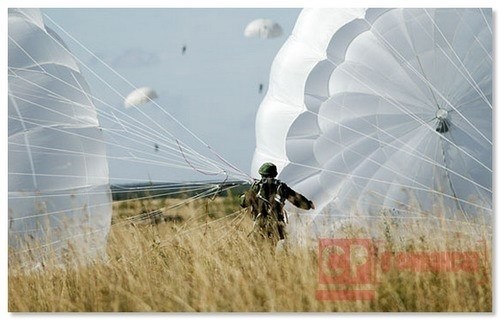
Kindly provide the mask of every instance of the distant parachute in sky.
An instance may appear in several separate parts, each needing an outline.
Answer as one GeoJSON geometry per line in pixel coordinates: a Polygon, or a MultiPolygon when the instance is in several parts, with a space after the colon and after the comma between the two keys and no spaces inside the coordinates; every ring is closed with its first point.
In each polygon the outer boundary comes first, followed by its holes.
{"type": "MultiPolygon", "coordinates": [[[[106,152],[95,109],[90,97],[90,91],[74,59],[58,35],[44,24],[40,10],[35,9],[9,9],[8,21],[9,51],[8,68],[8,195],[9,247],[12,252],[42,262],[53,254],[60,260],[87,260],[103,257],[105,251],[112,213],[106,152]]],[[[26,260],[22,260],[22,264],[31,264],[26,260]]]]}
{"type": "Polygon", "coordinates": [[[482,224],[492,220],[492,10],[486,9],[304,9],[299,17],[292,35],[284,45],[273,62],[268,92],[259,109],[256,122],[256,146],[251,173],[256,176],[259,165],[267,161],[275,162],[281,172],[279,177],[296,190],[313,199],[317,206],[315,214],[303,213],[300,217],[310,219],[317,233],[325,235],[339,219],[368,220],[386,215],[392,218],[414,218],[437,219],[482,224]]]}
{"type": "Polygon", "coordinates": [[[149,87],[142,87],[133,91],[126,97],[124,101],[124,105],[126,108],[135,107],[146,103],[156,98],[158,98],[158,96],[155,90],[149,87]]]}
{"type": "Polygon", "coordinates": [[[273,38],[280,37],[283,33],[281,26],[277,23],[269,19],[256,19],[249,23],[246,27],[243,34],[247,37],[256,37],[265,39],[269,38],[273,38]]]}

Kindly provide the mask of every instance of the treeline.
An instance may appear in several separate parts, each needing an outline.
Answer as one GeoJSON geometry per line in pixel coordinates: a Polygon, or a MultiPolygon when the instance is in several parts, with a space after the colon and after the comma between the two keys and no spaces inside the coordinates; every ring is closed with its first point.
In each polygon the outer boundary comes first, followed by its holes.
{"type": "Polygon", "coordinates": [[[206,197],[211,197],[215,194],[223,197],[239,195],[249,188],[249,184],[243,181],[232,181],[230,182],[200,182],[178,183],[155,183],[151,182],[122,184],[112,184],[111,189],[113,197],[113,201],[121,201],[130,199],[145,198],[186,198],[206,193],[206,197]]]}

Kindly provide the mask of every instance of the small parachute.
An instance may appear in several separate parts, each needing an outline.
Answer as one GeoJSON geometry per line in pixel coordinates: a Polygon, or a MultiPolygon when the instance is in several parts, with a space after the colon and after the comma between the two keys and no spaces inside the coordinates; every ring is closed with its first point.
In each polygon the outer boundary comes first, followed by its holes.
{"type": "Polygon", "coordinates": [[[142,87],[133,91],[125,98],[124,103],[125,108],[136,107],[140,105],[144,104],[154,99],[158,98],[158,96],[155,90],[149,87],[142,87]]]}
{"type": "Polygon", "coordinates": [[[258,37],[263,39],[280,37],[283,33],[281,26],[277,23],[269,19],[256,19],[249,23],[246,27],[243,34],[247,37],[258,37]]]}

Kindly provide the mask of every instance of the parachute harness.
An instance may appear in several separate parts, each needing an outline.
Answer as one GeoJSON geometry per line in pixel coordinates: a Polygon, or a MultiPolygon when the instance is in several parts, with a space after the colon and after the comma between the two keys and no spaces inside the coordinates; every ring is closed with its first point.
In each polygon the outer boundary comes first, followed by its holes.
{"type": "Polygon", "coordinates": [[[263,180],[257,181],[254,184],[258,187],[258,191],[256,194],[257,198],[262,201],[262,206],[258,206],[258,212],[253,219],[254,221],[253,227],[251,231],[248,235],[249,236],[254,232],[256,227],[262,219],[266,220],[271,219],[278,223],[282,222],[287,225],[288,221],[288,217],[286,212],[284,209],[284,205],[286,198],[282,194],[282,183],[278,180],[272,179],[272,181],[267,179],[263,180]],[[270,186],[266,187],[263,185],[265,184],[277,186],[276,189],[271,191],[270,186]],[[280,219],[280,212],[284,216],[280,219]],[[264,195],[266,191],[267,191],[268,195],[264,195]]]}

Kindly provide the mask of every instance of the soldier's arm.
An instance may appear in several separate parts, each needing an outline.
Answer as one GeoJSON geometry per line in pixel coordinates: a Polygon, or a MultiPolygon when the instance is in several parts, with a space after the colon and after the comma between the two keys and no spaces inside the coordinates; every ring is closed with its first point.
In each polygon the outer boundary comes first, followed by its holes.
{"type": "Polygon", "coordinates": [[[240,196],[240,206],[244,208],[248,207],[255,204],[256,202],[256,188],[253,184],[250,189],[249,189],[244,193],[240,196]]]}
{"type": "Polygon", "coordinates": [[[285,184],[282,184],[283,186],[286,199],[292,203],[295,206],[299,208],[307,210],[312,209],[316,208],[315,207],[313,202],[309,200],[304,196],[290,188],[285,184]]]}

